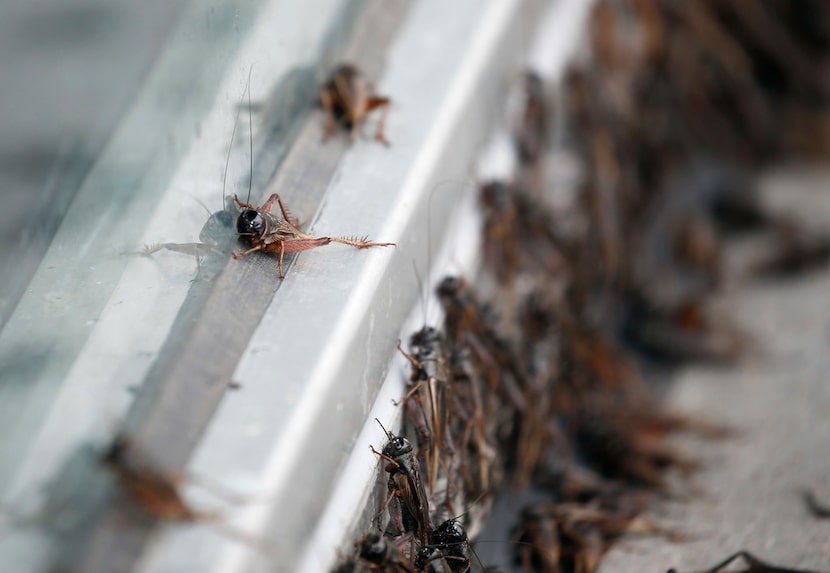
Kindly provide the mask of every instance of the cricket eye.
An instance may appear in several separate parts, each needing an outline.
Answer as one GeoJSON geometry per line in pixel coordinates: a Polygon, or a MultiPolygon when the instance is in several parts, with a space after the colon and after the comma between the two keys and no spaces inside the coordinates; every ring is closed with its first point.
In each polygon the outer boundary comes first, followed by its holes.
{"type": "Polygon", "coordinates": [[[405,438],[399,437],[395,440],[395,446],[397,450],[403,452],[411,450],[411,447],[408,441],[405,438]]]}
{"type": "Polygon", "coordinates": [[[413,450],[407,439],[400,437],[396,437],[389,442],[388,448],[390,453],[390,457],[397,457],[413,450]]]}
{"type": "Polygon", "coordinates": [[[457,295],[461,287],[461,283],[459,279],[455,277],[447,277],[439,284],[438,291],[439,296],[448,296],[452,297],[457,295]]]}
{"type": "Polygon", "coordinates": [[[255,210],[249,209],[245,209],[239,216],[237,220],[237,233],[241,235],[248,235],[261,236],[265,230],[265,221],[261,214],[255,210]]]}

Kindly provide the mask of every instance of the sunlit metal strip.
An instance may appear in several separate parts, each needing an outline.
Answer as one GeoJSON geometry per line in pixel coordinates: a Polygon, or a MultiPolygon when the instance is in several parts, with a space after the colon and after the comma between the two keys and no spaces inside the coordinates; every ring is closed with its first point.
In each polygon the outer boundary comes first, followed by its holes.
{"type": "MultiPolygon", "coordinates": [[[[309,573],[330,569],[339,557],[353,552],[351,544],[365,532],[365,528],[382,508],[387,492],[384,472],[379,471],[380,462],[367,446],[371,444],[379,448],[386,438],[375,420],[381,420],[385,427],[395,430],[400,426],[402,411],[396,404],[405,391],[410,365],[401,355],[396,355],[358,437],[330,498],[303,553],[298,571],[309,573]]],[[[440,303],[434,295],[435,285],[448,275],[475,277],[481,263],[481,220],[478,204],[478,187],[470,186],[453,214],[451,227],[444,237],[441,245],[435,248],[429,268],[421,272],[426,291],[403,323],[397,338],[403,341],[425,325],[438,325],[442,317],[440,303]]],[[[564,0],[546,5],[538,27],[523,30],[533,39],[530,49],[522,54],[523,67],[536,73],[545,80],[547,87],[556,87],[579,45],[591,2],[583,0],[564,0]]],[[[509,131],[511,117],[496,115],[494,129],[486,146],[477,153],[475,164],[476,181],[510,180],[515,176],[516,158],[509,131]]],[[[509,99],[501,103],[509,113],[513,94],[500,93],[509,99]]],[[[515,82],[511,90],[518,91],[519,85],[515,82]]],[[[558,173],[559,177],[567,177],[567,173],[558,173]]]]}

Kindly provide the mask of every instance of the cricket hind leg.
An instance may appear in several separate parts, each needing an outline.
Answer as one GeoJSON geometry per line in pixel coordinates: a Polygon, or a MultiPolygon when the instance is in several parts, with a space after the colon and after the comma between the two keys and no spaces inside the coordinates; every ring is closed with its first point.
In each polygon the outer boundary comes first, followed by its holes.
{"type": "Polygon", "coordinates": [[[278,262],[279,278],[284,280],[284,273],[283,262],[285,254],[292,254],[322,246],[330,243],[331,239],[326,237],[316,238],[295,238],[285,239],[272,243],[263,249],[266,252],[278,251],[278,262]]]}
{"type": "Polygon", "coordinates": [[[378,108],[382,109],[382,111],[375,134],[375,139],[387,147],[391,144],[385,136],[385,128],[387,116],[391,105],[391,101],[388,97],[374,96],[369,99],[367,106],[367,113],[378,108]]]}
{"type": "Polygon", "coordinates": [[[301,225],[301,221],[293,216],[283,202],[279,196],[277,196],[277,201],[279,205],[282,214],[285,220],[292,226],[296,229],[299,229],[301,225]]]}
{"type": "Polygon", "coordinates": [[[279,195],[273,192],[259,210],[264,211],[271,214],[275,205],[279,206],[282,215],[285,220],[294,227],[299,228],[300,224],[299,220],[293,217],[279,195]]]}
{"type": "Polygon", "coordinates": [[[244,202],[243,202],[238,198],[237,194],[234,194],[233,197],[234,200],[239,207],[243,209],[248,209],[255,210],[255,208],[252,204],[244,202]]]}
{"type": "Polygon", "coordinates": [[[325,128],[322,142],[325,142],[333,136],[336,128],[335,103],[329,90],[324,87],[320,89],[319,98],[322,105],[325,116],[325,128]]]}
{"type": "Polygon", "coordinates": [[[367,237],[328,237],[327,239],[331,242],[339,243],[351,246],[358,249],[365,249],[375,247],[379,247],[396,246],[395,243],[382,243],[369,241],[367,237]]]}
{"type": "Polygon", "coordinates": [[[262,246],[263,245],[259,244],[247,250],[240,253],[233,253],[233,258],[238,259],[242,258],[254,252],[262,250],[262,246]]]}
{"type": "Polygon", "coordinates": [[[285,243],[280,241],[279,245],[280,245],[278,261],[278,269],[280,281],[284,279],[283,261],[285,252],[285,243]]]}
{"type": "Polygon", "coordinates": [[[261,212],[272,213],[275,205],[279,205],[282,216],[291,226],[298,230],[302,223],[292,215],[278,194],[273,193],[259,209],[257,209],[251,204],[241,202],[234,194],[234,198],[236,202],[241,208],[253,210],[257,210],[261,212]]]}

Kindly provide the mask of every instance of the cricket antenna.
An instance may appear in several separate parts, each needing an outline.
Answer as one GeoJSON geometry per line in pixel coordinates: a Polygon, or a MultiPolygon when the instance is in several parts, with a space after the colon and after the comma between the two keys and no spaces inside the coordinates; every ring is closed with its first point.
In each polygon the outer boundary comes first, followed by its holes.
{"type": "Polygon", "coordinates": [[[395,435],[391,433],[391,432],[387,430],[379,420],[378,418],[375,418],[376,421],[380,426],[389,439],[391,439],[395,435]]]}
{"type": "Polygon", "coordinates": [[[427,273],[426,271],[427,288],[424,313],[424,326],[426,326],[426,322],[428,315],[429,302],[431,294],[428,289],[431,289],[431,277],[432,255],[432,244],[431,221],[431,204],[435,189],[433,189],[428,198],[427,207],[427,273]]]}
{"type": "Polygon", "coordinates": [[[253,68],[253,63],[249,69],[249,72],[246,86],[248,97],[249,128],[249,185],[248,196],[245,203],[250,203],[250,197],[252,188],[253,170],[253,165],[252,122],[251,99],[250,81],[253,68]]]}
{"type": "Polygon", "coordinates": [[[427,216],[426,220],[427,228],[427,251],[426,290],[424,290],[424,285],[421,281],[417,268],[415,270],[416,276],[419,280],[419,287],[424,297],[422,304],[424,308],[423,313],[423,325],[425,328],[429,314],[429,303],[431,295],[430,291],[431,287],[432,248],[431,215],[431,205],[434,194],[437,189],[443,185],[441,182],[433,187],[429,194],[427,202],[427,216]]]}
{"type": "Polygon", "coordinates": [[[248,156],[250,159],[250,163],[248,171],[248,198],[244,200],[247,204],[251,202],[251,187],[253,187],[254,179],[254,128],[253,121],[251,118],[251,74],[254,70],[254,66],[252,63],[250,68],[248,68],[248,80],[245,84],[245,89],[248,93],[248,156]]]}
{"type": "Polygon", "coordinates": [[[423,280],[418,269],[416,261],[413,258],[412,263],[413,269],[418,287],[423,313],[422,316],[422,324],[425,328],[428,315],[429,294],[425,289],[423,280]]]}
{"type": "MultiPolygon", "coordinates": [[[[468,180],[448,179],[437,183],[433,186],[429,193],[427,201],[427,264],[426,283],[427,289],[431,289],[432,251],[431,213],[431,205],[434,195],[437,190],[445,185],[458,183],[467,184],[468,180]]],[[[428,315],[429,301],[431,293],[427,291],[426,299],[424,302],[424,318],[423,322],[425,327],[428,315]]]]}
{"type": "MultiPolygon", "coordinates": [[[[236,113],[225,164],[222,181],[222,188],[223,196],[222,201],[223,209],[226,203],[226,183],[229,167],[229,163],[234,140],[238,125],[239,116],[241,112],[241,106],[238,106],[236,113]]],[[[250,68],[245,88],[243,91],[243,98],[246,91],[248,92],[249,124],[249,132],[250,130],[251,121],[250,100],[250,83],[253,63],[250,68]]],[[[250,198],[250,191],[251,183],[249,179],[249,192],[247,202],[250,198]]],[[[252,164],[252,156],[251,158],[251,166],[252,164]]]]}
{"type": "Polygon", "coordinates": [[[237,111],[229,144],[222,180],[222,189],[223,195],[222,202],[223,208],[225,208],[226,202],[226,181],[228,172],[231,153],[233,146],[233,142],[237,128],[239,116],[241,108],[237,108],[237,111]]]}

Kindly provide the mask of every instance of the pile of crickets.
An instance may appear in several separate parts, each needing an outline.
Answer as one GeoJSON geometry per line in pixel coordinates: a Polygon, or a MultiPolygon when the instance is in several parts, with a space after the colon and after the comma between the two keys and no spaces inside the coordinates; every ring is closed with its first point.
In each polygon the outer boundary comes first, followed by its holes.
{"type": "MultiPolygon", "coordinates": [[[[689,479],[700,465],[669,447],[666,438],[681,431],[709,439],[726,436],[729,430],[668,411],[656,395],[655,384],[678,365],[692,361],[728,363],[741,357],[747,338],[706,306],[724,279],[724,244],[737,234],[768,233],[776,246],[746,268],[745,279],[794,274],[824,263],[830,256],[830,241],[763,207],[756,191],[755,175],[770,162],[826,154],[830,134],[828,54],[830,50],[830,4],[821,0],[603,0],[592,9],[585,52],[555,90],[530,71],[524,77],[524,107],[512,131],[520,169],[512,181],[488,181],[480,187],[485,265],[476,281],[447,276],[437,290],[446,318],[441,328],[426,327],[412,335],[402,348],[412,365],[407,394],[401,398],[405,428],[376,451],[388,496],[380,513],[337,567],[338,571],[459,572],[482,569],[469,544],[495,498],[508,489],[533,492],[535,501],[518,510],[507,544],[517,571],[593,573],[614,541],[627,534],[656,535],[680,541],[685,533],[665,528],[648,511],[655,497],[693,495],[689,479]],[[567,181],[557,171],[567,162],[578,175],[567,181]]],[[[796,571],[769,565],[748,554],[736,554],[746,559],[746,572],[796,571]]]]}

